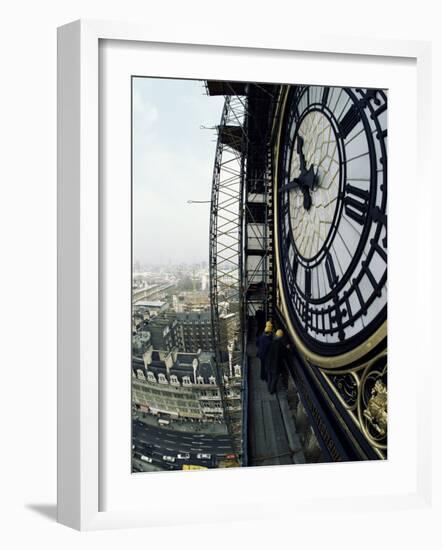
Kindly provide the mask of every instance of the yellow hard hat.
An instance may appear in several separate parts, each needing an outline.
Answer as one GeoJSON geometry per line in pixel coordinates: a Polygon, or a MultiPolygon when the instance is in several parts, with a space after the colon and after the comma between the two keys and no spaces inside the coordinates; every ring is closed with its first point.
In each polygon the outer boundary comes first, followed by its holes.
{"type": "Polygon", "coordinates": [[[272,322],[271,321],[267,321],[266,325],[265,326],[265,332],[272,332],[273,328],[272,322]]]}
{"type": "Polygon", "coordinates": [[[275,334],[276,337],[283,337],[284,335],[283,331],[280,329],[278,329],[275,334]]]}

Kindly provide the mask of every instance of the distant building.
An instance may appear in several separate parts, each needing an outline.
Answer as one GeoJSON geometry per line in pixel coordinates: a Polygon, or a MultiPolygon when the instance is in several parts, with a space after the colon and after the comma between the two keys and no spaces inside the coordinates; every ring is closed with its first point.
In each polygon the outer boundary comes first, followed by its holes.
{"type": "MultiPolygon", "coordinates": [[[[169,310],[151,320],[148,324],[149,329],[152,333],[152,344],[154,349],[165,350],[171,350],[175,347],[180,351],[191,353],[195,353],[200,350],[205,351],[213,351],[211,316],[211,311],[205,311],[199,312],[195,311],[176,313],[172,310],[169,310]],[[166,326],[169,327],[170,334],[167,334],[166,326]]],[[[219,319],[220,327],[220,348],[223,353],[228,351],[236,341],[238,337],[238,315],[234,313],[225,313],[220,315],[219,319]]]]}
{"type": "Polygon", "coordinates": [[[132,333],[135,335],[139,328],[143,323],[144,321],[144,315],[140,312],[133,312],[132,317],[132,333]]]}
{"type": "Polygon", "coordinates": [[[197,312],[193,311],[189,312],[177,313],[176,318],[181,328],[183,345],[182,350],[188,352],[195,353],[199,350],[206,351],[211,351],[213,346],[212,344],[211,315],[210,311],[197,312]]]}
{"type": "Polygon", "coordinates": [[[145,351],[151,347],[151,335],[149,331],[141,330],[132,335],[132,354],[141,358],[145,351]]]}
{"type": "Polygon", "coordinates": [[[227,350],[233,343],[238,337],[239,321],[238,314],[234,313],[224,313],[219,316],[220,340],[220,346],[221,350],[227,350]]]}
{"type": "Polygon", "coordinates": [[[209,297],[207,291],[184,291],[173,296],[173,307],[177,313],[180,313],[194,311],[206,311],[210,309],[210,304],[209,297]]]}
{"type": "MultiPolygon", "coordinates": [[[[215,367],[212,355],[207,353],[190,354],[173,352],[168,353],[151,350],[144,354],[143,360],[134,357],[133,364],[132,399],[137,408],[154,415],[168,416],[171,418],[212,422],[216,421],[221,422],[224,416],[222,401],[216,377],[215,367]]],[[[235,388],[231,388],[233,393],[231,399],[237,400],[235,388]]]]}
{"type": "Polygon", "coordinates": [[[181,328],[176,318],[163,315],[159,315],[147,321],[145,321],[138,331],[139,334],[145,331],[150,332],[150,342],[153,349],[166,351],[179,350],[183,350],[183,340],[181,328]]]}
{"type": "Polygon", "coordinates": [[[136,302],[137,308],[141,310],[148,310],[151,315],[154,313],[160,313],[168,309],[168,303],[163,301],[157,300],[140,300],[136,302]]]}

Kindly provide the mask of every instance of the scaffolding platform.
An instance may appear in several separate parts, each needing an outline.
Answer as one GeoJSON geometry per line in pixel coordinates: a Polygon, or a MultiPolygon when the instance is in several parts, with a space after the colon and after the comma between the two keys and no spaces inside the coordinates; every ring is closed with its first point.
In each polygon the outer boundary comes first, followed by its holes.
{"type": "Polygon", "coordinates": [[[279,388],[275,394],[271,395],[268,390],[266,382],[262,381],[260,377],[260,362],[256,355],[255,341],[249,343],[247,352],[249,365],[248,378],[248,466],[280,465],[287,464],[305,463],[305,459],[298,434],[288,406],[286,393],[284,389],[279,388]]]}

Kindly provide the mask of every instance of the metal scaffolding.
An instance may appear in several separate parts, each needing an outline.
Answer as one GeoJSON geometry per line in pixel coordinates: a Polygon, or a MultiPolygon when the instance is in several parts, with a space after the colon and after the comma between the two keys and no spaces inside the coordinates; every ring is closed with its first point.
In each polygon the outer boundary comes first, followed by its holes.
{"type": "Polygon", "coordinates": [[[257,309],[261,307],[266,317],[272,315],[273,294],[272,211],[272,192],[270,132],[275,101],[274,86],[233,82],[208,81],[206,85],[207,93],[211,95],[225,95],[225,101],[218,133],[212,188],[210,230],[210,288],[213,347],[217,363],[226,421],[234,445],[246,463],[247,445],[247,413],[243,418],[244,401],[247,396],[247,383],[248,375],[245,354],[248,318],[255,315],[257,309]],[[232,373],[232,365],[240,365],[242,373],[240,411],[232,410],[228,400],[229,390],[235,382],[232,373]],[[226,347],[225,319],[233,314],[235,319],[235,338],[230,333],[226,347]]]}
{"type": "Polygon", "coordinates": [[[235,90],[225,83],[223,94],[230,92],[226,97],[218,131],[218,135],[212,185],[210,229],[210,289],[213,347],[216,359],[226,421],[232,441],[238,453],[241,453],[242,445],[241,436],[242,400],[236,408],[227,398],[235,386],[234,366],[238,365],[243,368],[243,218],[244,175],[246,168],[247,133],[245,128],[246,114],[246,98],[235,94],[235,90]]]}
{"type": "Polygon", "coordinates": [[[244,200],[245,213],[244,218],[245,235],[244,244],[244,311],[246,319],[254,316],[257,310],[261,309],[266,319],[273,318],[274,291],[273,274],[273,190],[271,132],[273,119],[278,97],[277,93],[278,87],[271,85],[264,85],[254,84],[249,87],[248,104],[247,174],[245,179],[244,200]]]}

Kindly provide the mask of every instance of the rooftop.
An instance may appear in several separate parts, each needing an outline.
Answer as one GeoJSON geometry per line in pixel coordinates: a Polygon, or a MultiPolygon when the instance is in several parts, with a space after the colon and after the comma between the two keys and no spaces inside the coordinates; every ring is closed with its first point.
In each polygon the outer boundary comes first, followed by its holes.
{"type": "Polygon", "coordinates": [[[152,307],[159,308],[167,304],[166,303],[166,302],[161,301],[157,301],[153,300],[154,301],[142,300],[141,300],[136,303],[137,308],[138,307],[152,307]]]}
{"type": "MultiPolygon", "coordinates": [[[[202,376],[205,384],[210,384],[209,377],[216,377],[216,372],[214,362],[211,354],[203,352],[201,353],[181,353],[177,352],[175,360],[169,371],[170,375],[175,375],[181,383],[184,376],[190,377],[193,383],[194,379],[193,361],[197,359],[198,363],[196,371],[196,376],[202,376]]],[[[155,349],[152,353],[152,361],[146,372],[143,359],[139,357],[134,357],[132,362],[134,371],[141,369],[147,374],[147,372],[152,372],[157,376],[161,373],[168,377],[165,360],[160,359],[160,352],[155,349]]]]}

